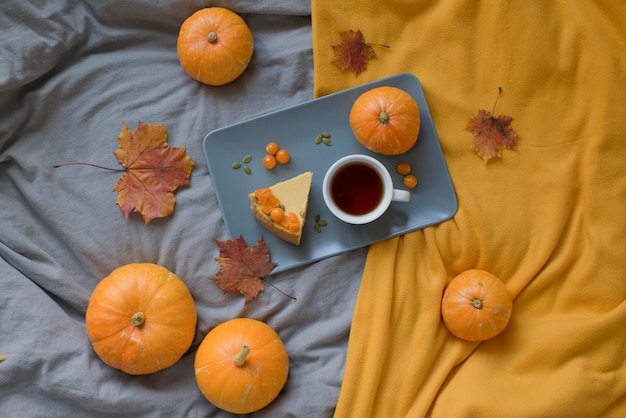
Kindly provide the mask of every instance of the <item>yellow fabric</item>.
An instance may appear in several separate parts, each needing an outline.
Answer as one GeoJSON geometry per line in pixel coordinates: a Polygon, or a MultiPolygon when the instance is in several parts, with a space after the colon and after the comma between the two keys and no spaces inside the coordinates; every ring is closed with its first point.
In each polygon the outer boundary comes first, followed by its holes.
{"type": "Polygon", "coordinates": [[[354,314],[343,383],[336,412],[337,417],[626,417],[626,8],[623,1],[421,0],[312,0],[315,94],[320,96],[407,70],[421,79],[459,201],[458,211],[451,220],[370,247],[354,314]],[[463,270],[480,267],[501,277],[514,298],[512,320],[503,333],[484,343],[466,343],[449,334],[440,317],[440,299],[447,282],[463,270]],[[463,127],[479,108],[491,111],[500,85],[503,90],[495,114],[510,114],[519,137],[517,148],[485,164],[470,148],[472,137],[463,127]],[[368,43],[388,44],[391,48],[374,47],[377,55],[361,75],[340,71],[331,61],[339,31],[360,29],[368,43]]]}

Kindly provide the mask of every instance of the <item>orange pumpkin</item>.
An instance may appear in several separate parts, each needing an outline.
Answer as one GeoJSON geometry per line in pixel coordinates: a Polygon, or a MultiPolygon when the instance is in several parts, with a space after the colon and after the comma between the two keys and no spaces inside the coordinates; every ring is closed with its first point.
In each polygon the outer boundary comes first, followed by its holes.
{"type": "Polygon", "coordinates": [[[185,72],[194,79],[211,86],[219,86],[231,82],[240,76],[247,67],[253,54],[254,42],[252,34],[249,28],[241,17],[230,10],[218,7],[212,7],[199,10],[185,20],[181,26],[177,42],[177,52],[180,63],[185,72]]]}
{"type": "Polygon", "coordinates": [[[194,338],[197,316],[194,301],[189,290],[182,280],[164,267],[149,263],[138,263],[121,266],[99,282],[91,295],[86,312],[86,328],[88,336],[96,353],[107,365],[133,375],[149,374],[171,366],[178,361],[189,348],[194,338]]]}
{"type": "Polygon", "coordinates": [[[197,385],[202,393],[213,405],[228,412],[239,414],[246,414],[262,409],[274,400],[282,389],[287,379],[289,367],[289,361],[286,349],[277,333],[268,324],[252,319],[238,318],[224,322],[210,331],[199,346],[194,363],[197,385]]]}
{"type": "Polygon", "coordinates": [[[468,341],[482,341],[493,337],[500,333],[508,324],[512,311],[512,298],[502,281],[496,276],[484,270],[472,269],[463,272],[456,276],[448,285],[442,298],[441,311],[445,325],[453,335],[468,341]]]}
{"type": "Polygon", "coordinates": [[[356,139],[370,151],[386,155],[397,155],[409,151],[417,141],[420,129],[420,113],[416,101],[405,91],[396,87],[382,86],[367,91],[359,96],[353,104],[349,117],[349,122],[356,139]]]}

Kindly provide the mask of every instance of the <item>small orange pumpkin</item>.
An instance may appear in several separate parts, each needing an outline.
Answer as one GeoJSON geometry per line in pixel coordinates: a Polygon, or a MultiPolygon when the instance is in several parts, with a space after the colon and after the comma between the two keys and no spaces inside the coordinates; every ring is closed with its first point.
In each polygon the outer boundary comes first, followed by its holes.
{"type": "Polygon", "coordinates": [[[349,117],[349,122],[356,139],[370,151],[386,155],[397,155],[409,151],[417,141],[420,129],[420,112],[416,101],[408,93],[401,89],[389,86],[382,86],[366,91],[357,98],[352,107],[349,117]]]}
{"type": "Polygon", "coordinates": [[[254,50],[254,41],[250,29],[241,17],[228,9],[217,7],[210,7],[199,10],[186,19],[181,26],[177,42],[177,51],[180,64],[187,74],[194,79],[211,86],[219,86],[231,82],[240,76],[248,66],[254,50]]]}
{"type": "Polygon", "coordinates": [[[277,333],[268,325],[260,321],[243,318],[237,318],[222,323],[210,331],[199,346],[194,363],[197,385],[204,396],[215,406],[228,412],[239,414],[246,414],[262,409],[274,400],[282,389],[287,379],[289,368],[289,361],[286,349],[277,333]]]}
{"type": "Polygon", "coordinates": [[[131,375],[149,374],[171,366],[178,361],[189,348],[194,338],[197,316],[193,298],[188,288],[180,278],[162,266],[149,263],[138,263],[121,266],[99,282],[90,297],[86,313],[86,331],[95,351],[104,363],[131,375]]]}
{"type": "Polygon", "coordinates": [[[442,298],[441,311],[445,325],[453,335],[468,341],[481,341],[489,339],[500,333],[508,324],[512,311],[512,298],[502,281],[496,276],[486,271],[477,269],[472,269],[463,272],[456,276],[448,285],[442,298]]]}

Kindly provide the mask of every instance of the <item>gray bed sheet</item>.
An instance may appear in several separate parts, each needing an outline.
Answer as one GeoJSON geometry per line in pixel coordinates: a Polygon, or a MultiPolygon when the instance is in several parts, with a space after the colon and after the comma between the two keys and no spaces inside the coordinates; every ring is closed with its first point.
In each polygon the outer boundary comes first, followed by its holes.
{"type": "Polygon", "coordinates": [[[312,99],[313,68],[309,1],[299,0],[229,1],[142,0],[74,1],[3,0],[0,4],[0,241],[0,354],[7,357],[0,365],[0,417],[225,417],[230,415],[211,406],[197,389],[192,364],[197,346],[212,327],[233,317],[247,317],[265,321],[280,334],[290,355],[290,374],[284,390],[270,406],[252,415],[260,417],[331,417],[340,391],[351,319],[367,249],[363,248],[270,277],[284,291],[297,297],[296,303],[267,286],[265,292],[246,306],[240,294],[225,294],[208,278],[218,272],[217,247],[211,238],[228,239],[200,143],[206,132],[258,115],[312,99]],[[118,266],[136,262],[153,262],[171,269],[185,281],[197,302],[198,324],[193,346],[176,365],[152,375],[130,376],[108,367],[97,358],[86,335],[84,316],[89,297],[96,284],[118,266]],[[77,161],[117,167],[113,154],[123,122],[133,131],[139,122],[164,124],[168,130],[170,147],[184,146],[195,163],[190,186],[178,189],[174,216],[145,223],[138,213],[126,219],[115,202],[117,195],[112,189],[120,174],[81,166],[52,169],[55,164],[77,161]],[[239,79],[225,87],[209,87],[193,81],[181,70],[176,53],[176,40],[181,22],[195,11],[206,6],[223,6],[240,14],[248,23],[255,37],[255,52],[249,67],[239,79]]]}

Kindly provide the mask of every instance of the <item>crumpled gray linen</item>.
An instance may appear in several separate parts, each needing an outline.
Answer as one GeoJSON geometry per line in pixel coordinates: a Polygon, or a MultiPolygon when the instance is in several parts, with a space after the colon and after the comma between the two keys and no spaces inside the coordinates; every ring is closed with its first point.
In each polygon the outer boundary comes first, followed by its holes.
{"type": "Polygon", "coordinates": [[[218,272],[217,247],[211,238],[228,238],[201,146],[202,137],[213,129],[312,99],[313,69],[311,46],[310,4],[303,0],[224,1],[158,0],[6,0],[0,3],[0,242],[0,354],[7,357],[0,365],[0,417],[226,417],[231,415],[212,406],[197,389],[192,362],[199,343],[210,329],[229,318],[246,317],[265,321],[279,333],[290,355],[290,374],[285,388],[272,404],[252,416],[265,417],[331,417],[340,391],[352,314],[367,249],[363,248],[271,276],[272,283],[298,299],[294,302],[269,287],[247,306],[240,294],[225,294],[208,278],[218,272]],[[183,279],[193,294],[198,312],[197,332],[191,348],[176,365],[151,375],[131,376],[106,366],[95,354],[86,335],[84,316],[90,294],[99,281],[117,267],[134,262],[151,262],[169,268],[183,279]],[[113,154],[123,122],[133,131],[139,121],[166,125],[170,147],[184,146],[196,165],[191,176],[191,186],[177,190],[174,216],[145,222],[136,212],[126,219],[115,202],[117,195],[112,189],[121,174],[83,166],[52,168],[56,163],[85,162],[118,168],[113,154]],[[221,87],[208,87],[189,78],[180,67],[175,47],[180,24],[195,11],[207,6],[222,6],[237,12],[248,22],[256,41],[251,65],[237,81],[221,87]]]}

